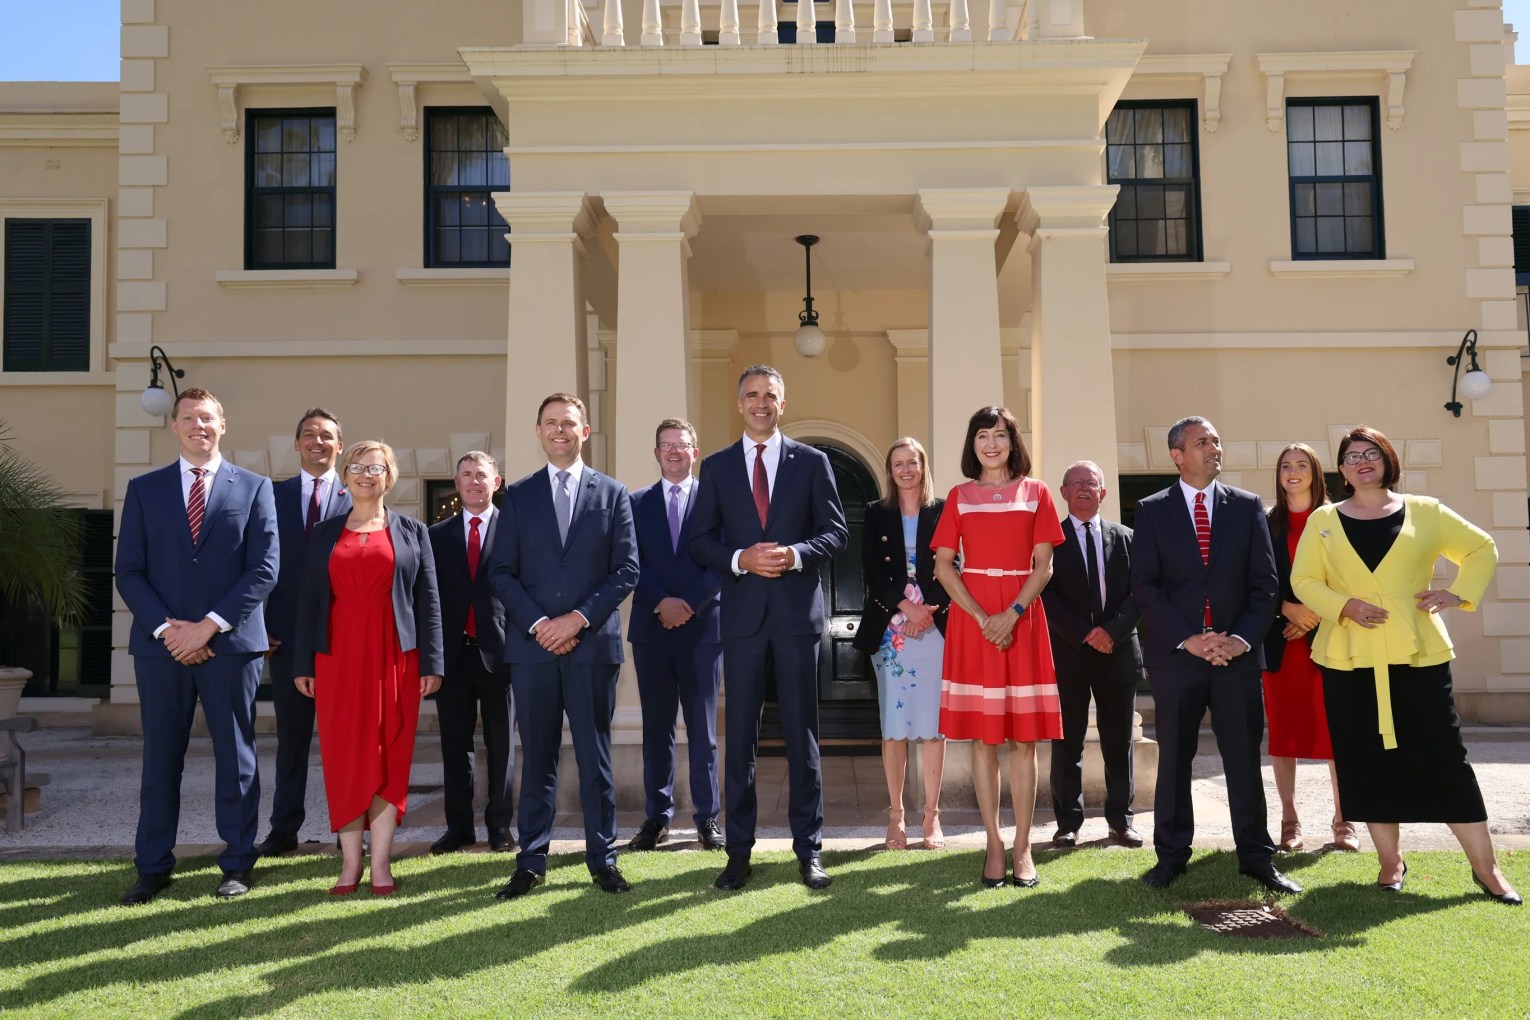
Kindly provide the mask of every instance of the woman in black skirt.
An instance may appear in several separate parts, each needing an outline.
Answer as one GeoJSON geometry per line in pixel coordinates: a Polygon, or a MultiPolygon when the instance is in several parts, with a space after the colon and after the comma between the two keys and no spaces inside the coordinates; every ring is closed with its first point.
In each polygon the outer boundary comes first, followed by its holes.
{"type": "Polygon", "coordinates": [[[1469,859],[1476,884],[1490,897],[1513,906],[1522,903],[1497,866],[1483,798],[1467,758],[1453,701],[1449,662],[1454,653],[1440,613],[1443,609],[1475,610],[1493,575],[1498,555],[1491,537],[1434,499],[1393,492],[1401,468],[1393,445],[1377,430],[1358,425],[1339,443],[1339,463],[1348,499],[1313,511],[1299,544],[1292,570],[1292,587],[1298,599],[1322,617],[1311,656],[1323,669],[1325,703],[1345,817],[1367,822],[1380,859],[1379,888],[1400,892],[1407,869],[1399,850],[1400,822],[1448,823],[1469,859]],[[1435,563],[1442,556],[1459,566],[1455,582],[1444,588],[1429,587],[1435,563]]]}

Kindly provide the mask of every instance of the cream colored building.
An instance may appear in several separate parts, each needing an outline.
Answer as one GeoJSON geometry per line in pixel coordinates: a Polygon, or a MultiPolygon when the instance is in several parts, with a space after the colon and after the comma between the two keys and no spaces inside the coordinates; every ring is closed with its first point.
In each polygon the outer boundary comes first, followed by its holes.
{"type": "MultiPolygon", "coordinates": [[[[231,459],[280,479],[297,471],[291,432],[302,409],[320,403],[342,417],[347,438],[384,437],[401,455],[397,508],[423,516],[463,450],[492,448],[512,479],[539,465],[531,420],[544,393],[570,388],[588,397],[595,432],[590,461],[635,488],[656,478],[651,429],[663,416],[690,417],[710,450],[738,437],[734,385],[740,367],[767,360],[786,373],[789,435],[836,449],[848,488],[874,492],[886,444],[909,433],[931,446],[940,488],[953,483],[965,419],[978,404],[1002,401],[1018,412],[1042,477],[1055,485],[1069,461],[1095,459],[1127,501],[1165,483],[1167,425],[1189,412],[1213,418],[1226,442],[1226,480],[1272,496],[1275,456],[1286,441],[1307,440],[1331,467],[1336,433],[1357,421],[1383,428],[1404,453],[1404,489],[1438,496],[1495,534],[1502,566],[1481,613],[1453,615],[1458,704],[1470,720],[1530,720],[1530,533],[1527,529],[1524,288],[1516,286],[1511,208],[1530,198],[1530,78],[1520,75],[1497,0],[1290,0],[1286,3],[1095,0],[817,3],[817,43],[794,4],[704,0],[460,0],[451,4],[123,0],[121,85],[0,84],[0,219],[23,240],[60,246],[53,295],[88,268],[88,302],[51,322],[48,348],[22,337],[9,295],[0,412],[21,451],[52,468],[82,509],[114,510],[130,477],[173,459],[173,437],[139,407],[154,345],[227,405],[231,459]],[[1493,388],[1449,414],[1452,354],[1470,329],[1493,388]],[[813,233],[813,294],[828,350],[806,359],[793,346],[804,289],[801,235],[813,233]],[[21,221],[86,222],[87,252],[21,221]],[[493,265],[494,209],[511,227],[514,270],[493,265]]],[[[59,667],[34,711],[90,711],[103,731],[137,725],[126,616],[119,603],[90,640],[63,634],[59,667]]],[[[867,717],[864,681],[826,666],[825,707],[850,730],[867,717]]],[[[638,712],[631,679],[624,681],[617,740],[636,741],[638,712]]]]}

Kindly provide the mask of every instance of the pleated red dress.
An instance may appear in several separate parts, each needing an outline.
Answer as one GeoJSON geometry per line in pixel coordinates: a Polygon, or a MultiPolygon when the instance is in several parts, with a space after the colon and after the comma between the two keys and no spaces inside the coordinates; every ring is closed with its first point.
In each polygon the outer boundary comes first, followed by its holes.
{"type": "Polygon", "coordinates": [[[402,822],[420,708],[421,686],[417,651],[401,652],[391,597],[395,558],[388,529],[362,534],[344,528],[330,558],[330,652],[315,655],[316,711],[324,779],[332,832],[366,814],[374,795],[395,806],[402,822]]]}
{"type": "MultiPolygon", "coordinates": [[[[946,630],[939,731],[948,739],[981,741],[990,744],[1060,739],[1062,735],[1060,704],[1043,603],[1037,598],[1015,626],[1013,643],[1003,652],[983,636],[978,622],[953,603],[946,630]]],[[[962,557],[962,583],[987,614],[999,612],[1015,602],[1032,569],[1035,544],[1063,542],[1060,522],[1046,484],[1031,478],[1022,478],[996,488],[983,488],[970,481],[952,489],[933,537],[932,547],[958,550],[962,557]]]]}
{"type": "MultiPolygon", "coordinates": [[[[1320,668],[1311,660],[1311,641],[1304,637],[1286,641],[1279,671],[1262,673],[1265,708],[1268,724],[1268,753],[1273,757],[1331,760],[1333,756],[1324,698],[1323,680],[1320,668]]],[[[1276,556],[1285,555],[1288,563],[1294,559],[1295,549],[1311,514],[1310,510],[1289,512],[1285,548],[1276,550],[1276,556]]]]}

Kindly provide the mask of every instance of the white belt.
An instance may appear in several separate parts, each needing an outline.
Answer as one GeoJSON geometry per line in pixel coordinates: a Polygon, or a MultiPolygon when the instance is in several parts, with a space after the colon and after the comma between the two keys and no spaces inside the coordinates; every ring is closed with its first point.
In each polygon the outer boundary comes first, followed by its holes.
{"type": "Polygon", "coordinates": [[[995,568],[981,568],[963,567],[961,572],[985,575],[991,577],[1014,576],[1029,576],[1033,571],[1029,569],[1023,570],[1010,570],[995,568]]]}

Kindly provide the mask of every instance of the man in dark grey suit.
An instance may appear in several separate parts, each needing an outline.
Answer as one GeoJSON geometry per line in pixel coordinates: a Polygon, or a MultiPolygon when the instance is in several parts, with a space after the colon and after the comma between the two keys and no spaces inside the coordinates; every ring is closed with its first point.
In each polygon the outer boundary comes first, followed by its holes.
{"type": "Polygon", "coordinates": [[[1053,577],[1042,593],[1058,682],[1064,736],[1052,744],[1050,782],[1056,824],[1053,845],[1075,847],[1084,819],[1082,762],[1091,696],[1094,702],[1106,787],[1105,813],[1111,842],[1137,848],[1144,842],[1132,825],[1134,788],[1131,738],[1136,689],[1143,676],[1141,651],[1135,627],[1142,614],[1130,597],[1131,529],[1100,517],[1100,505],[1107,493],[1099,466],[1083,460],[1066,469],[1060,491],[1070,512],[1062,523],[1065,541],[1053,554],[1053,577]]]}

